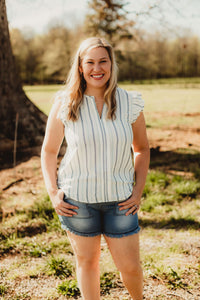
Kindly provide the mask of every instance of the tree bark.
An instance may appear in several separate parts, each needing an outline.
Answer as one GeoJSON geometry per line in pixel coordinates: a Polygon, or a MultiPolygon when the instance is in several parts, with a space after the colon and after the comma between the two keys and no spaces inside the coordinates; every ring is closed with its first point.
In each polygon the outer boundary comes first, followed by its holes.
{"type": "Polygon", "coordinates": [[[47,117],[28,99],[23,90],[21,81],[16,66],[12,51],[8,27],[8,25],[5,0],[0,0],[0,168],[7,166],[12,166],[13,162],[13,158],[14,142],[16,142],[17,147],[16,148],[17,162],[36,154],[40,153],[40,148],[43,139],[47,117]],[[17,141],[15,141],[16,121],[17,115],[18,113],[17,141]]]}

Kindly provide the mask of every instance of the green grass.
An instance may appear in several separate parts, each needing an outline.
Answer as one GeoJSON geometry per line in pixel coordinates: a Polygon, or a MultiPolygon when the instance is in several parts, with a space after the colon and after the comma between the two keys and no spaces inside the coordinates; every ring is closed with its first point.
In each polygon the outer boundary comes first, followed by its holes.
{"type": "MultiPolygon", "coordinates": [[[[145,102],[145,108],[144,112],[147,126],[153,128],[165,128],[169,126],[177,128],[181,127],[186,128],[195,128],[200,122],[200,116],[198,113],[196,116],[192,115],[200,111],[200,80],[194,79],[193,85],[191,80],[185,82],[184,79],[176,80],[166,80],[156,81],[151,84],[134,84],[120,83],[119,86],[127,90],[133,90],[140,91],[145,102]]],[[[24,86],[24,89],[28,97],[47,115],[49,114],[56,92],[63,88],[63,85],[42,85],[40,86],[24,86]]],[[[164,139],[167,133],[163,132],[163,137],[164,139]]]]}
{"type": "Polygon", "coordinates": [[[57,229],[58,231],[60,229],[60,225],[58,217],[53,207],[49,197],[48,195],[42,197],[42,200],[35,201],[35,203],[30,208],[27,212],[27,215],[29,219],[32,219],[41,218],[45,223],[47,227],[48,225],[49,231],[51,227],[52,231],[53,230],[57,229]]]}
{"type": "Polygon", "coordinates": [[[200,183],[196,180],[191,181],[185,180],[184,180],[181,182],[176,184],[174,187],[176,194],[181,198],[190,197],[191,199],[196,198],[196,197],[200,191],[200,183]]]}
{"type": "MultiPolygon", "coordinates": [[[[167,84],[171,86],[178,85],[182,85],[184,84],[186,86],[190,85],[195,86],[199,84],[200,84],[200,78],[198,77],[195,77],[191,78],[172,78],[154,79],[136,80],[134,80],[134,84],[139,85],[153,85],[162,84],[167,85],[167,84]]],[[[131,83],[127,81],[128,82],[123,82],[126,84],[131,84],[131,83]]]]}
{"type": "Polygon", "coordinates": [[[25,243],[23,245],[23,250],[25,254],[31,256],[29,257],[34,257],[39,258],[37,257],[47,256],[47,254],[51,253],[51,246],[47,244],[39,243],[38,244],[35,240],[34,243],[29,243],[31,242],[25,243]]]}
{"type": "Polygon", "coordinates": [[[30,100],[40,108],[44,113],[48,115],[54,100],[54,96],[57,91],[63,87],[60,85],[38,85],[36,86],[24,86],[24,89],[26,93],[30,100]]]}
{"type": "MultiPolygon", "coordinates": [[[[143,203],[141,209],[146,212],[153,212],[158,211],[158,208],[161,212],[160,206],[164,207],[165,212],[170,211],[171,209],[169,205],[166,204],[171,204],[174,202],[173,199],[172,199],[168,197],[164,194],[158,193],[155,194],[153,194],[147,197],[143,203]]],[[[162,211],[163,213],[163,208],[162,211]]]]}
{"type": "MultiPolygon", "coordinates": [[[[195,113],[200,111],[200,102],[199,100],[200,94],[199,90],[200,86],[200,78],[196,79],[167,79],[163,80],[151,81],[155,84],[140,84],[120,83],[119,86],[125,89],[130,90],[136,90],[141,92],[143,97],[145,100],[145,112],[154,112],[154,113],[162,111],[169,113],[174,112],[185,114],[186,113],[195,113]],[[198,88],[191,87],[191,84],[195,85],[198,88]]],[[[43,111],[48,114],[51,106],[53,102],[53,98],[55,94],[59,89],[63,88],[63,85],[42,85],[40,86],[24,86],[24,89],[30,99],[43,111]]]]}
{"type": "MultiPolygon", "coordinates": [[[[153,229],[148,228],[146,232],[141,236],[141,255],[143,263],[144,275],[145,279],[152,278],[153,281],[165,285],[167,289],[178,290],[185,289],[185,291],[192,291],[195,287],[198,281],[198,253],[196,257],[192,255],[191,251],[187,250],[187,245],[189,246],[192,240],[195,241],[195,235],[197,238],[198,233],[194,231],[190,231],[186,232],[182,231],[177,232],[172,229],[165,231],[156,229],[152,230],[153,229]],[[148,245],[149,249],[147,252],[145,248],[145,243],[148,245]],[[193,262],[191,260],[193,256],[193,262]]],[[[194,248],[196,248],[198,243],[196,239],[196,246],[194,243],[194,248]]]]}
{"type": "MultiPolygon", "coordinates": [[[[120,83],[119,86],[127,90],[135,90],[141,92],[142,96],[145,101],[145,108],[144,112],[147,126],[153,128],[166,128],[170,126],[174,128],[196,128],[200,121],[200,114],[195,114],[200,111],[200,79],[196,78],[192,79],[166,79],[153,81],[148,84],[148,81],[143,84],[136,83],[132,84],[128,83],[120,83]]],[[[44,113],[48,115],[52,106],[56,92],[63,88],[63,85],[43,85],[39,86],[24,86],[24,89],[28,96],[44,113]]],[[[163,130],[163,138],[167,137],[166,134],[163,130]]]]}
{"type": "Polygon", "coordinates": [[[36,201],[32,207],[28,210],[27,214],[30,219],[38,218],[42,218],[48,220],[50,220],[54,218],[54,213],[55,211],[52,206],[50,199],[48,195],[44,195],[46,196],[42,197],[42,201],[40,200],[36,201]]]}
{"type": "Polygon", "coordinates": [[[36,219],[30,220],[24,218],[21,222],[20,219],[21,219],[19,216],[19,221],[16,215],[14,218],[5,223],[0,225],[0,240],[5,240],[5,241],[10,238],[13,239],[18,238],[22,238],[28,236],[33,236],[39,234],[43,232],[46,232],[47,228],[46,223],[44,219],[36,219]]]}
{"type": "Polygon", "coordinates": [[[187,179],[187,180],[183,177],[175,175],[167,174],[160,171],[152,170],[147,177],[146,184],[144,189],[142,203],[141,207],[141,211],[145,214],[142,221],[142,226],[150,226],[156,228],[174,228],[178,229],[185,228],[191,228],[196,229],[200,228],[199,208],[200,190],[200,186],[199,181],[193,178],[187,179]],[[151,219],[154,214],[156,221],[151,219]]]}

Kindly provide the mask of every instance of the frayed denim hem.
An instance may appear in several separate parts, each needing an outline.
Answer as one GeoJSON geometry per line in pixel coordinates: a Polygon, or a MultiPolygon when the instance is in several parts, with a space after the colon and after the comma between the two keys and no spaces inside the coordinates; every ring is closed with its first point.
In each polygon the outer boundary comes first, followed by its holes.
{"type": "Polygon", "coordinates": [[[61,225],[61,228],[64,230],[69,231],[74,234],[80,236],[88,237],[92,237],[97,236],[102,234],[101,232],[97,233],[82,233],[74,230],[70,228],[65,225],[61,225]]]}
{"type": "Polygon", "coordinates": [[[118,234],[104,233],[103,234],[108,237],[115,238],[120,238],[132,235],[138,233],[140,231],[140,227],[138,226],[134,231],[126,232],[128,233],[118,234]]]}
{"type": "Polygon", "coordinates": [[[88,237],[92,237],[97,236],[102,234],[103,235],[108,236],[106,237],[116,238],[120,238],[128,236],[135,234],[139,232],[141,228],[139,226],[133,231],[131,231],[126,233],[118,234],[106,233],[102,232],[92,233],[82,233],[74,230],[70,228],[65,225],[61,225],[62,229],[68,231],[69,231],[74,234],[80,236],[88,237]]]}

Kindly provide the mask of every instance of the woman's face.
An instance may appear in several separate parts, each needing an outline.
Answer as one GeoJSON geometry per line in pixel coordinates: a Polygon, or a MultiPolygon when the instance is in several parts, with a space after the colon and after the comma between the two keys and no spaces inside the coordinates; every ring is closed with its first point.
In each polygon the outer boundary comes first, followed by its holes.
{"type": "Polygon", "coordinates": [[[106,86],[107,83],[110,78],[111,74],[111,61],[108,53],[106,49],[102,47],[97,47],[99,48],[94,48],[87,51],[85,56],[83,57],[80,68],[80,72],[82,72],[86,82],[87,87],[87,91],[96,89],[100,89],[105,90],[106,86]]]}

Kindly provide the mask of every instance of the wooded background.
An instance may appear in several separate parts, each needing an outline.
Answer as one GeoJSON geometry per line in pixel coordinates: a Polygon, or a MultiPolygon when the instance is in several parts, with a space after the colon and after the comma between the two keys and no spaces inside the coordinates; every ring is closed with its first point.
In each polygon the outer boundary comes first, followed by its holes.
{"type": "MultiPolygon", "coordinates": [[[[149,33],[141,29],[136,28],[136,21],[129,18],[129,13],[126,9],[126,2],[121,0],[90,0],[88,3],[88,11],[82,24],[74,24],[73,29],[62,25],[53,25],[49,27],[49,30],[42,34],[31,34],[31,31],[23,31],[13,28],[10,33],[13,50],[16,61],[23,83],[30,84],[41,83],[63,83],[67,76],[73,56],[81,40],[90,36],[105,36],[114,46],[119,69],[118,77],[120,81],[128,80],[132,82],[135,80],[154,78],[195,77],[200,76],[200,38],[194,35],[189,31],[185,31],[181,30],[175,34],[168,34],[166,30],[149,33]]],[[[151,18],[151,7],[145,12],[140,13],[145,14],[147,18],[151,18]]]]}

